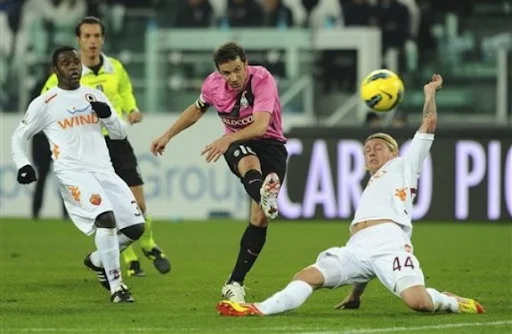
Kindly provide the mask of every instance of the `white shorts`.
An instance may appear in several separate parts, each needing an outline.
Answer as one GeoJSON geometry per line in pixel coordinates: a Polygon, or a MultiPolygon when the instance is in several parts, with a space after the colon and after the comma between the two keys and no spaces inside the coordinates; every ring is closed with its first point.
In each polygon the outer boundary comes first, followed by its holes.
{"type": "Polygon", "coordinates": [[[398,225],[394,223],[387,223],[366,228],[356,233],[348,242],[345,247],[333,247],[319,254],[316,262],[313,266],[319,270],[324,276],[324,287],[333,288],[345,285],[367,282],[376,277],[380,280],[382,284],[398,297],[403,290],[416,285],[424,285],[424,276],[418,260],[413,254],[412,244],[406,232],[398,225]]]}
{"type": "Polygon", "coordinates": [[[144,218],[131,191],[125,182],[113,171],[100,172],[96,171],[92,172],[60,171],[55,174],[59,182],[61,194],[70,217],[77,228],[88,235],[93,234],[96,228],[94,222],[99,214],[109,211],[113,211],[116,221],[116,226],[118,230],[137,224],[144,223],[144,218]]]}

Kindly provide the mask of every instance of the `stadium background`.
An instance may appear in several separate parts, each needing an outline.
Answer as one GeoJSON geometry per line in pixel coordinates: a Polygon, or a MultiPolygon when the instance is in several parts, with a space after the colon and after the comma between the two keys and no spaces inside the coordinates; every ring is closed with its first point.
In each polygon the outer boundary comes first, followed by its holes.
{"type": "MultiPolygon", "coordinates": [[[[0,179],[1,215],[28,217],[32,188],[16,185],[9,149],[10,135],[28,103],[37,93],[49,70],[49,54],[56,45],[75,44],[74,25],[84,15],[99,15],[107,25],[105,53],[120,58],[130,74],[140,109],[146,114],[145,122],[130,129],[130,138],[139,159],[152,212],[159,219],[205,219],[212,215],[229,216],[241,219],[247,217],[247,201],[241,201],[243,189],[221,162],[213,166],[203,163],[198,153],[203,146],[222,132],[215,113],[207,115],[199,125],[176,139],[163,159],[151,158],[148,149],[151,139],[166,128],[181,110],[196,98],[203,78],[212,70],[211,52],[220,42],[235,39],[248,50],[250,63],[266,65],[278,79],[284,112],[284,124],[292,142],[311,147],[313,138],[327,139],[330,162],[317,162],[324,171],[308,185],[295,180],[306,180],[312,172],[310,152],[292,153],[288,183],[293,179],[289,194],[281,199],[285,206],[283,218],[306,218],[312,215],[286,214],[289,202],[313,206],[314,218],[350,218],[358,194],[343,193],[354,166],[347,162],[354,157],[336,159],[335,141],[358,140],[377,128],[386,128],[403,143],[411,133],[397,128],[413,129],[419,125],[422,109],[422,86],[433,72],[443,73],[446,84],[438,99],[441,132],[433,151],[434,181],[426,180],[432,189],[427,195],[433,198],[449,193],[444,205],[432,203],[426,218],[446,220],[511,220],[512,206],[511,93],[511,63],[512,26],[510,1],[455,1],[421,0],[377,1],[338,0],[238,1],[217,0],[135,1],[3,1],[0,9],[2,29],[1,103],[2,145],[0,179]],[[406,86],[405,100],[395,113],[380,115],[369,113],[357,95],[357,84],[366,73],[385,65],[401,74],[406,86]],[[472,207],[468,214],[457,215],[455,203],[472,207]],[[337,205],[326,208],[325,197],[331,197],[337,205]],[[292,129],[302,126],[313,127],[307,133],[292,129]],[[465,150],[467,140],[478,144],[465,150]],[[347,163],[345,175],[336,173],[347,163]]],[[[47,188],[42,216],[59,217],[60,205],[56,189],[51,182],[47,188]]]]}
{"type": "Polygon", "coordinates": [[[267,323],[247,322],[246,332],[331,332],[344,328],[367,328],[369,334],[401,324],[403,333],[423,325],[428,330],[481,333],[491,320],[493,332],[508,332],[511,308],[512,232],[512,148],[512,0],[282,0],[0,0],[0,210],[1,224],[0,271],[1,275],[0,314],[2,332],[18,332],[19,328],[69,332],[89,328],[122,332],[135,326],[141,332],[161,332],[170,327],[157,314],[168,313],[175,327],[169,332],[239,332],[237,323],[219,322],[212,316],[214,304],[248,216],[248,200],[239,181],[231,175],[223,162],[208,166],[199,155],[203,146],[220,135],[222,127],[215,113],[207,114],[198,124],[173,140],[162,159],[149,155],[149,142],[169,125],[183,108],[196,99],[202,80],[213,68],[211,52],[221,42],[237,40],[247,49],[250,63],[265,65],[278,79],[290,154],[288,177],[280,197],[281,217],[274,224],[267,250],[251,273],[249,299],[261,299],[284,285],[294,271],[313,260],[318,251],[347,240],[347,226],[365,181],[358,150],[365,135],[383,129],[406,145],[422,118],[422,86],[435,71],[443,75],[446,87],[438,94],[439,130],[421,180],[414,215],[418,220],[414,248],[434,283],[480,296],[493,311],[483,319],[409,316],[377,283],[368,288],[369,301],[361,316],[331,317],[327,309],[344,294],[321,293],[296,316],[278,318],[267,323]],[[131,323],[120,324],[102,317],[105,311],[124,317],[122,310],[114,311],[97,302],[98,291],[87,275],[86,284],[71,289],[77,301],[71,306],[58,301],[69,300],[69,288],[86,275],[77,259],[92,246],[90,240],[80,235],[71,224],[60,223],[60,202],[54,181],[47,184],[42,216],[48,219],[35,223],[30,220],[31,188],[16,184],[16,170],[10,158],[10,137],[26,107],[48,75],[51,50],[61,44],[75,45],[74,26],[85,15],[99,16],[107,25],[105,54],[120,58],[130,75],[144,121],[128,130],[139,160],[150,210],[159,221],[155,226],[157,241],[170,251],[176,270],[167,277],[149,273],[151,283],[131,278],[129,283],[140,295],[131,323]],[[401,74],[406,86],[405,100],[395,112],[382,115],[370,114],[357,96],[357,84],[366,73],[383,65],[401,74]],[[92,324],[81,319],[84,312],[100,320],[92,324]],[[397,312],[404,320],[388,320],[388,313],[397,312]],[[46,288],[35,292],[34,284],[46,288]],[[195,223],[165,224],[186,221],[195,223]]]}

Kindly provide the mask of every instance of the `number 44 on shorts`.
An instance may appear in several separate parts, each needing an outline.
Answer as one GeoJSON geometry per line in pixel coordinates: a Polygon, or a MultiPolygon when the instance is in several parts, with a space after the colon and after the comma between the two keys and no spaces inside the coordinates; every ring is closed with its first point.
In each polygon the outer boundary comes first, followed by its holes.
{"type": "Polygon", "coordinates": [[[398,256],[394,258],[393,263],[393,271],[397,271],[396,270],[400,271],[403,269],[401,268],[406,268],[408,267],[412,269],[414,269],[414,265],[412,260],[410,256],[405,257],[405,261],[401,262],[398,256]]]}

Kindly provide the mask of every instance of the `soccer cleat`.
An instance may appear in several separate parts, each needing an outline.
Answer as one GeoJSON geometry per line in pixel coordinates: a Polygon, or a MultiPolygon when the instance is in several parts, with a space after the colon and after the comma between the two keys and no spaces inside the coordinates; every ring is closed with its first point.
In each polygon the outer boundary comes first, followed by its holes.
{"type": "Polygon", "coordinates": [[[131,261],[129,264],[128,268],[127,273],[128,276],[145,277],[146,275],[144,271],[142,269],[139,261],[131,261]]]}
{"type": "Polygon", "coordinates": [[[149,250],[142,249],[143,252],[146,257],[152,261],[153,261],[153,264],[158,271],[163,274],[167,273],[171,270],[171,266],[170,262],[165,255],[157,246],[154,247],[148,251],[149,250]]]}
{"type": "Polygon", "coordinates": [[[96,267],[92,262],[90,258],[90,254],[88,254],[83,261],[85,266],[95,273],[97,277],[99,282],[106,290],[110,291],[110,285],[107,278],[105,269],[104,268],[96,267]]]}
{"type": "Polygon", "coordinates": [[[278,175],[275,173],[269,173],[266,177],[262,185],[260,190],[261,200],[260,204],[267,218],[273,219],[277,217],[278,213],[277,203],[277,199],[280,188],[280,181],[278,175]]]}
{"type": "Polygon", "coordinates": [[[453,297],[457,300],[459,307],[459,313],[469,313],[478,314],[485,313],[485,310],[481,304],[475,300],[468,298],[461,297],[451,293],[447,292],[443,292],[446,296],[453,297]]]}
{"type": "Polygon", "coordinates": [[[241,303],[245,303],[245,287],[239,283],[237,282],[233,282],[229,283],[226,283],[223,287],[221,291],[222,293],[222,297],[231,302],[241,303]]]}
{"type": "Polygon", "coordinates": [[[222,301],[217,304],[217,309],[218,313],[222,316],[235,316],[239,317],[248,316],[253,316],[257,315],[262,316],[263,314],[257,308],[254,304],[250,304],[240,303],[230,301],[222,301]]]}
{"type": "Polygon", "coordinates": [[[123,284],[121,284],[121,285],[111,296],[110,300],[114,303],[132,303],[135,301],[130,292],[127,286],[123,284]]]}

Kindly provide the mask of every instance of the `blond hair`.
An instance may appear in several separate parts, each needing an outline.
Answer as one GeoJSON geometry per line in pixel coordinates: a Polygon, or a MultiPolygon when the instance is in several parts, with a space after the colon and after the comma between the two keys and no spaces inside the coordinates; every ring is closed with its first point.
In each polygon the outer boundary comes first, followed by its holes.
{"type": "Polygon", "coordinates": [[[398,153],[398,145],[396,141],[393,137],[388,134],[384,133],[375,133],[366,138],[365,143],[364,141],[365,146],[367,142],[373,139],[380,139],[384,140],[393,153],[394,152],[398,153]]]}

